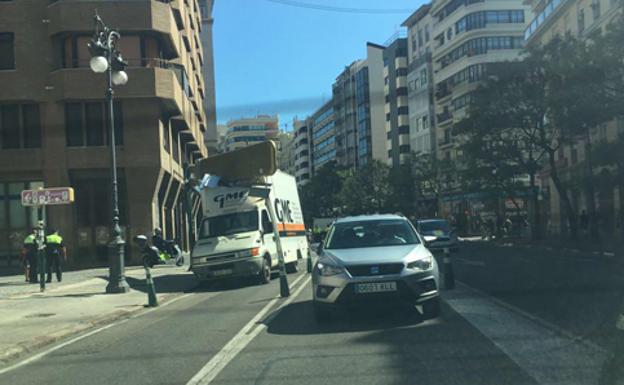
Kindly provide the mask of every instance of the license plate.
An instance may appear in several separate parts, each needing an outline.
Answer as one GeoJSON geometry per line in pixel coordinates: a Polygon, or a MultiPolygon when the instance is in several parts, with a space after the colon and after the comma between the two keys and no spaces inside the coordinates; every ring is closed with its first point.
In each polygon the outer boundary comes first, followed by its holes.
{"type": "Polygon", "coordinates": [[[355,292],[359,294],[371,293],[388,292],[392,292],[397,290],[396,282],[381,282],[377,283],[371,283],[355,284],[355,292]]]}
{"type": "Polygon", "coordinates": [[[214,270],[209,273],[214,276],[220,276],[229,275],[233,273],[232,269],[225,269],[221,270],[214,270]]]}

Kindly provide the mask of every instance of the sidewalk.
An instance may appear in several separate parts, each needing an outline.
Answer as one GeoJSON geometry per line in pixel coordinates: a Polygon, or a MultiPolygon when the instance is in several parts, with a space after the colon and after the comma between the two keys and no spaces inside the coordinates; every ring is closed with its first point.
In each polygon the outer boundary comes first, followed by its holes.
{"type": "MultiPolygon", "coordinates": [[[[104,294],[107,283],[107,269],[94,269],[67,274],[70,279],[64,279],[63,284],[51,283],[44,293],[39,293],[39,286],[26,284],[11,286],[17,278],[23,281],[23,276],[3,277],[0,281],[0,331],[0,366],[23,355],[67,337],[129,316],[142,310],[147,302],[145,283],[145,274],[143,268],[131,268],[126,271],[126,277],[132,291],[125,294],[104,294]]],[[[188,267],[158,266],[152,270],[159,302],[163,303],[196,286],[196,281],[192,273],[186,271],[188,267]]]]}
{"type": "Polygon", "coordinates": [[[479,237],[463,237],[464,240],[469,241],[486,242],[500,246],[507,246],[520,247],[550,251],[555,250],[577,254],[582,253],[589,254],[596,256],[611,258],[624,259],[624,246],[615,242],[609,242],[593,243],[590,241],[580,241],[576,242],[568,240],[556,239],[533,240],[525,238],[505,238],[489,240],[484,240],[479,237]]]}

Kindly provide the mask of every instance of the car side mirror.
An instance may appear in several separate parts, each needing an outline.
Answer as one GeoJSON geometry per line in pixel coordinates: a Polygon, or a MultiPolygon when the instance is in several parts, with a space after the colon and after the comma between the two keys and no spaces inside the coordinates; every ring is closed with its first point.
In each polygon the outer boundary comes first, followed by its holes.
{"type": "Polygon", "coordinates": [[[426,235],[422,238],[424,239],[425,246],[428,246],[436,240],[437,240],[437,237],[435,236],[426,235]]]}

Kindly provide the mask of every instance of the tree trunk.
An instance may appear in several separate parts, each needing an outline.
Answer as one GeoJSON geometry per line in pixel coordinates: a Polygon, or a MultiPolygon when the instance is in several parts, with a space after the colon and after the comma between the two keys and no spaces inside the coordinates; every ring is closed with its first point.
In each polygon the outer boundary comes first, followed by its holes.
{"type": "Polygon", "coordinates": [[[595,189],[594,182],[592,149],[590,129],[586,129],[585,146],[587,169],[588,176],[586,180],[586,192],[587,196],[586,199],[588,206],[588,210],[590,218],[589,227],[590,235],[592,239],[598,239],[599,233],[595,200],[595,189]]]}
{"type": "Polygon", "coordinates": [[[578,233],[578,227],[576,215],[571,202],[567,194],[567,189],[563,185],[558,174],[555,158],[555,151],[549,150],[548,152],[547,150],[550,169],[550,175],[554,185],[559,195],[560,200],[562,200],[564,204],[565,211],[569,222],[570,238],[576,240],[578,233]]]}
{"type": "Polygon", "coordinates": [[[535,180],[535,173],[530,173],[530,197],[532,205],[532,212],[528,213],[529,215],[531,226],[531,239],[536,240],[541,239],[541,223],[539,201],[538,192],[536,191],[535,180]]]}

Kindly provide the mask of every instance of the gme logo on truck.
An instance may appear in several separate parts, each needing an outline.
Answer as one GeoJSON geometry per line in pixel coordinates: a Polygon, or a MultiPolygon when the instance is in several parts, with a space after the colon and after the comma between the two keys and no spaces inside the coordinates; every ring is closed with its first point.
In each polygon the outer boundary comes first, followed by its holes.
{"type": "Polygon", "coordinates": [[[237,204],[247,199],[249,192],[248,190],[241,190],[236,192],[230,192],[223,194],[216,195],[214,198],[214,202],[219,203],[219,208],[223,208],[224,206],[229,205],[237,204]]]}
{"type": "Polygon", "coordinates": [[[292,212],[290,208],[290,200],[284,200],[276,198],[274,202],[275,211],[278,222],[283,222],[294,223],[294,220],[292,216],[292,212]]]}

